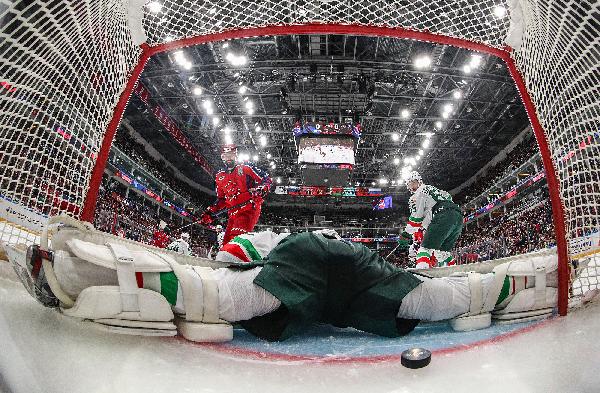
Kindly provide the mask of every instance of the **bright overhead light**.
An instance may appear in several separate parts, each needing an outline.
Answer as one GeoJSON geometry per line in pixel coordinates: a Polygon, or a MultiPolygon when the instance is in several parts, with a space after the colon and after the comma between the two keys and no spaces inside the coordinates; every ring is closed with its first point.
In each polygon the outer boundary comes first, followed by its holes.
{"type": "Polygon", "coordinates": [[[421,159],[421,155],[417,155],[415,158],[416,161],[419,161],[421,159]]]}
{"type": "Polygon", "coordinates": [[[227,135],[224,136],[224,140],[225,144],[232,144],[233,142],[233,140],[231,136],[227,134],[227,135]]]}
{"type": "Polygon", "coordinates": [[[259,156],[257,155],[253,155],[252,159],[253,159],[254,162],[257,162],[259,160],[259,156]]]}
{"type": "Polygon", "coordinates": [[[429,67],[431,65],[432,59],[428,56],[423,56],[416,58],[414,63],[416,68],[422,69],[425,68],[429,67]]]}
{"type": "Polygon", "coordinates": [[[280,184],[281,183],[281,179],[282,178],[278,177],[276,179],[277,184],[280,184]]]}
{"type": "Polygon", "coordinates": [[[439,129],[441,129],[443,125],[441,121],[436,121],[435,123],[435,127],[439,129]]]}
{"type": "Polygon", "coordinates": [[[220,118],[216,117],[213,117],[212,122],[213,120],[213,125],[216,126],[220,124],[220,118]]]}
{"type": "Polygon", "coordinates": [[[239,94],[243,95],[244,94],[247,92],[247,87],[245,85],[241,85],[238,90],[239,94]]]}
{"type": "Polygon", "coordinates": [[[393,141],[398,141],[399,139],[399,135],[396,133],[392,133],[392,136],[391,137],[393,141]]]}
{"type": "Polygon", "coordinates": [[[380,178],[382,179],[379,179],[379,182],[381,185],[388,184],[388,180],[384,178],[380,178]]]}
{"type": "Polygon", "coordinates": [[[193,94],[196,95],[201,95],[203,91],[201,87],[200,87],[197,86],[193,88],[193,94]]]}
{"type": "Polygon", "coordinates": [[[426,139],[422,142],[422,147],[423,149],[427,149],[430,145],[431,140],[428,138],[426,139]]]}
{"type": "Polygon", "coordinates": [[[371,184],[373,186],[377,185],[375,184],[377,183],[373,181],[371,184]]]}
{"type": "Polygon", "coordinates": [[[451,115],[447,112],[443,112],[442,115],[443,118],[448,119],[450,116],[451,115]]]}
{"type": "Polygon", "coordinates": [[[409,117],[410,115],[410,111],[407,109],[403,109],[401,112],[401,117],[405,119],[409,117]]]}
{"type": "Polygon", "coordinates": [[[493,12],[495,17],[496,16],[498,18],[502,18],[506,16],[507,12],[506,8],[502,6],[498,5],[499,6],[494,7],[493,12]]]}
{"type": "Polygon", "coordinates": [[[254,108],[254,103],[251,101],[247,101],[245,104],[246,109],[251,110],[254,108]]]}
{"type": "Polygon", "coordinates": [[[211,107],[205,109],[206,113],[206,114],[211,115],[214,113],[214,109],[211,107]]]}
{"type": "Polygon", "coordinates": [[[393,162],[394,162],[395,165],[399,165],[400,161],[400,159],[398,158],[394,158],[393,162]]]}
{"type": "Polygon", "coordinates": [[[225,57],[228,62],[230,63],[234,66],[242,66],[248,63],[248,59],[246,56],[242,55],[236,55],[231,52],[228,52],[225,57]]]}
{"type": "MultiPolygon", "coordinates": [[[[260,144],[261,146],[265,147],[267,144],[267,140],[265,135],[263,135],[259,138],[260,144]]],[[[268,158],[270,158],[270,154],[269,153],[268,158]]]]}
{"type": "Polygon", "coordinates": [[[421,156],[424,154],[424,151],[421,149],[418,150],[418,155],[421,156]]]}
{"type": "Polygon", "coordinates": [[[473,54],[471,57],[470,65],[472,68],[476,68],[480,66],[482,62],[482,56],[477,54],[473,54]]]}
{"type": "Polygon", "coordinates": [[[256,125],[255,127],[255,131],[258,132],[260,132],[262,129],[260,125],[256,125]]]}
{"type": "Polygon", "coordinates": [[[227,49],[229,46],[229,42],[228,44],[227,42],[223,44],[222,47],[223,49],[227,49]]]}
{"type": "Polygon", "coordinates": [[[224,127],[222,130],[223,133],[226,134],[230,134],[232,131],[233,130],[229,127],[224,127]]]}
{"type": "Polygon", "coordinates": [[[202,102],[202,106],[206,109],[212,108],[213,103],[210,100],[206,100],[202,102]]]}
{"type": "Polygon", "coordinates": [[[427,132],[423,134],[427,137],[425,138],[430,138],[434,135],[436,135],[432,132],[427,132]]]}
{"type": "Polygon", "coordinates": [[[445,112],[449,112],[448,113],[452,112],[453,107],[452,104],[445,104],[443,108],[444,113],[445,112]]]}
{"type": "Polygon", "coordinates": [[[272,156],[269,152],[267,155],[267,159],[271,159],[272,157],[272,156]]]}
{"type": "Polygon", "coordinates": [[[254,113],[254,109],[248,109],[247,112],[249,115],[253,115],[254,113]]]}
{"type": "Polygon", "coordinates": [[[408,165],[410,163],[410,159],[411,158],[405,157],[403,161],[405,165],[408,165]]]}
{"type": "Polygon", "coordinates": [[[173,57],[176,62],[180,64],[184,63],[186,60],[185,56],[183,52],[184,51],[177,51],[173,53],[173,57]]]}
{"type": "Polygon", "coordinates": [[[296,184],[296,180],[295,179],[291,179],[290,182],[292,184],[296,184]]]}
{"type": "Polygon", "coordinates": [[[462,92],[459,90],[457,90],[453,92],[453,98],[458,99],[462,98],[462,92]]]}
{"type": "Polygon", "coordinates": [[[467,74],[471,73],[472,69],[470,65],[466,65],[464,66],[463,67],[463,72],[467,74]]]}
{"type": "Polygon", "coordinates": [[[160,13],[162,10],[162,5],[160,2],[156,1],[152,1],[148,3],[147,2],[146,6],[150,12],[156,13],[160,13]]]}

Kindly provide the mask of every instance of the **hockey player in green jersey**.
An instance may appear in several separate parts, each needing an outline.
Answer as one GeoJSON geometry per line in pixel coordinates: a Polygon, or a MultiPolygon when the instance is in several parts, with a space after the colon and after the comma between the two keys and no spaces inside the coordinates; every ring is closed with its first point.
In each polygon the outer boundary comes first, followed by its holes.
{"type": "Polygon", "coordinates": [[[407,180],[407,187],[413,194],[409,200],[410,217],[398,243],[402,245],[408,245],[412,235],[412,240],[421,243],[416,255],[416,268],[424,268],[452,265],[455,263],[451,251],[462,230],[463,217],[459,206],[453,202],[450,194],[433,186],[424,184],[419,173],[413,170],[407,180]]]}

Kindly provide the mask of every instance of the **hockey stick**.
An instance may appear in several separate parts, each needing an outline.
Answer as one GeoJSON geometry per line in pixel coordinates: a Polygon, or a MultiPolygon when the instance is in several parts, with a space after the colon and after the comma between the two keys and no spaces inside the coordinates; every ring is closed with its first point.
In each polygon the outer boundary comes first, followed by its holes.
{"type": "MultiPolygon", "coordinates": [[[[252,199],[250,199],[246,201],[236,205],[218,211],[214,213],[208,213],[209,215],[213,217],[217,217],[232,210],[242,207],[250,203],[252,203],[255,201],[252,199]]],[[[176,228],[175,231],[177,231],[188,227],[192,225],[196,224],[207,227],[197,221],[192,221],[192,222],[183,226],[179,228],[176,228]]]]}
{"type": "Polygon", "coordinates": [[[390,257],[397,249],[400,245],[401,244],[397,244],[395,248],[385,257],[386,259],[390,257]]]}

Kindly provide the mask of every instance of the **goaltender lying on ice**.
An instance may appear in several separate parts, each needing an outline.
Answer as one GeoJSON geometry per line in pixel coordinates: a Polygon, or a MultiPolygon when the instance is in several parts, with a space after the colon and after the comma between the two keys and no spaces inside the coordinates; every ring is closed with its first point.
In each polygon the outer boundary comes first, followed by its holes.
{"type": "Polygon", "coordinates": [[[525,320],[550,315],[557,301],[557,256],[550,252],[524,255],[494,266],[485,273],[456,273],[448,277],[434,278],[397,268],[363,246],[344,241],[333,231],[308,232],[295,234],[264,232],[239,236],[218,254],[218,262],[183,256],[96,231],[90,224],[63,217],[53,217],[42,235],[40,246],[30,246],[28,251],[5,245],[7,253],[21,280],[30,293],[45,306],[56,308],[65,315],[91,321],[114,332],[144,335],[182,335],[191,341],[212,342],[232,340],[232,323],[237,322],[256,336],[269,340],[282,340],[300,332],[313,322],[327,323],[340,327],[351,327],[375,334],[392,337],[408,334],[421,321],[449,320],[454,330],[471,330],[489,327],[492,318],[503,320],[525,320]]]}

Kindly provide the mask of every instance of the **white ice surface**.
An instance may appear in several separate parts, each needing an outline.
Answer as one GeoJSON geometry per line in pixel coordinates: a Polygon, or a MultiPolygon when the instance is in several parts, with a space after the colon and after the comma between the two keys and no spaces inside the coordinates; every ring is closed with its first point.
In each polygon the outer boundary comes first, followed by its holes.
{"type": "Polygon", "coordinates": [[[416,370],[406,369],[396,362],[369,364],[322,364],[311,362],[276,361],[234,356],[172,339],[133,337],[101,332],[41,306],[30,297],[19,283],[7,278],[11,275],[8,264],[0,262],[0,390],[17,393],[54,392],[220,392],[278,392],[346,392],[532,392],[600,392],[600,300],[534,330],[497,343],[434,357],[427,368],[416,370]]]}

